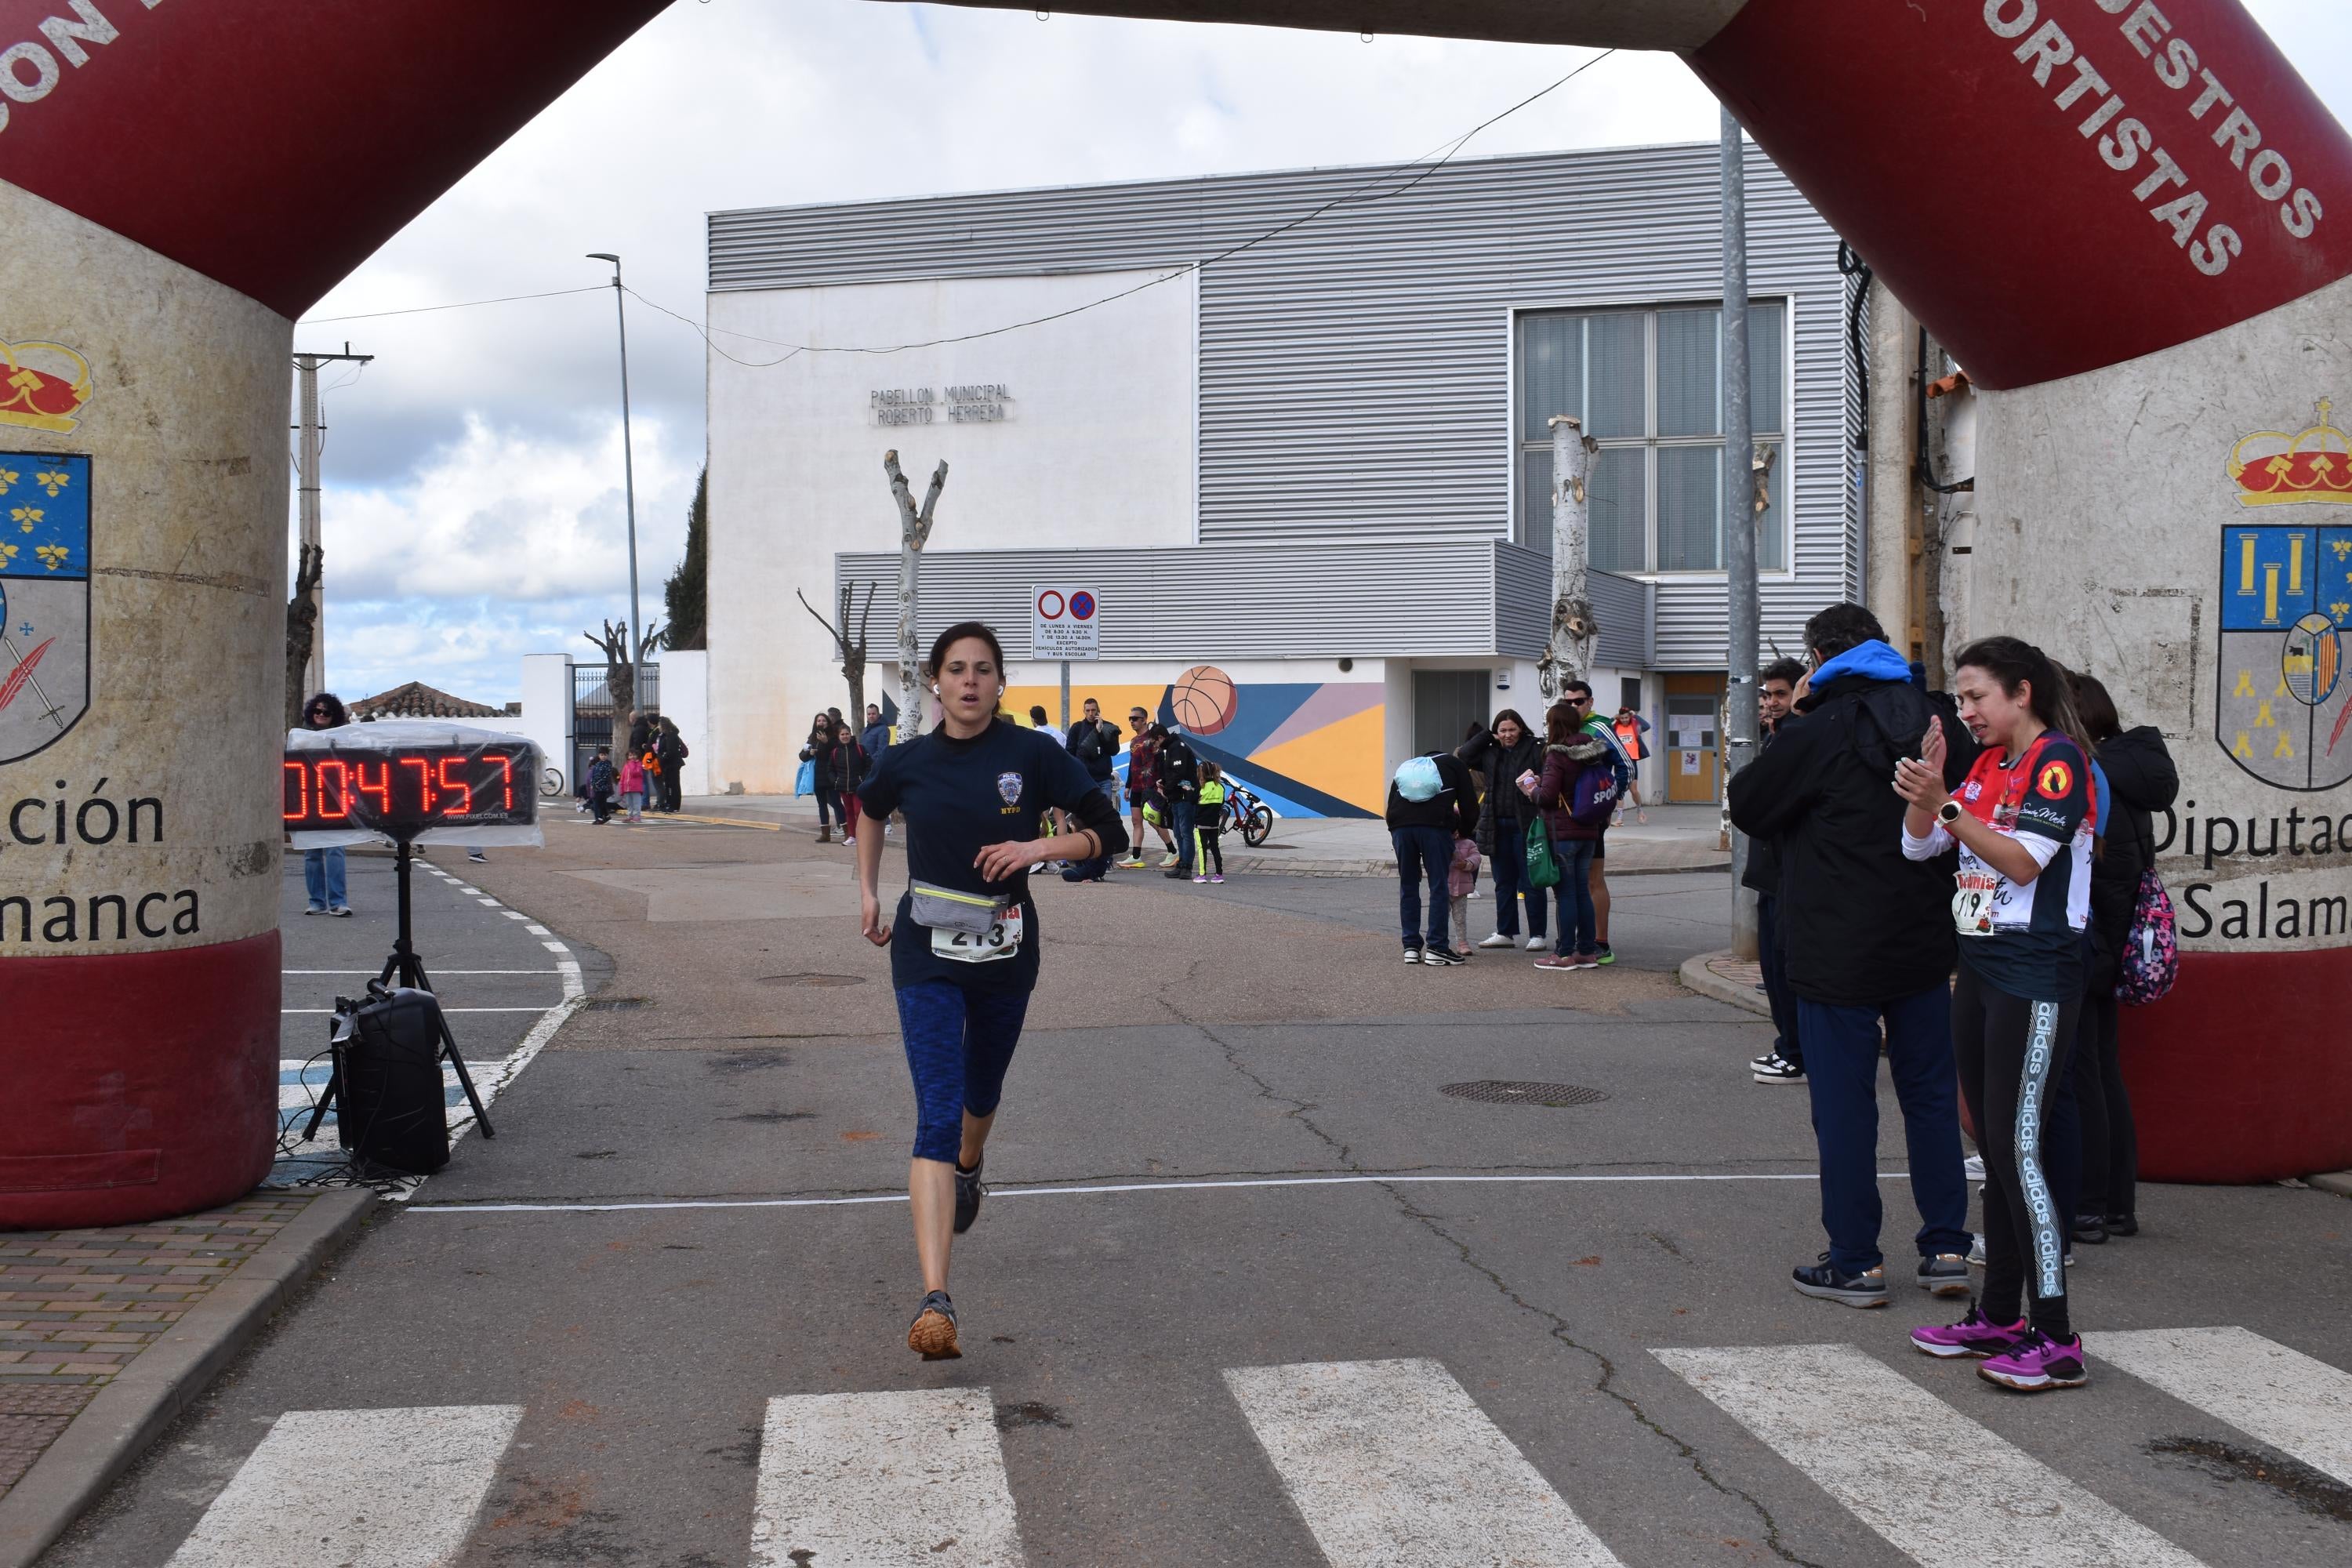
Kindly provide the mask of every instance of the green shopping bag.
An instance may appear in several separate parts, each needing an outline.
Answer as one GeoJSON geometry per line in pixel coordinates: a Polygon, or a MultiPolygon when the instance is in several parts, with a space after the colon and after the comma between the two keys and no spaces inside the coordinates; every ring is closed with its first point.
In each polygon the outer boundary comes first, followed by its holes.
{"type": "Polygon", "coordinates": [[[1544,819],[1539,816],[1529,822],[1525,856],[1525,880],[1528,886],[1538,889],[1555,888],[1560,882],[1560,870],[1553,856],[1544,819]]]}

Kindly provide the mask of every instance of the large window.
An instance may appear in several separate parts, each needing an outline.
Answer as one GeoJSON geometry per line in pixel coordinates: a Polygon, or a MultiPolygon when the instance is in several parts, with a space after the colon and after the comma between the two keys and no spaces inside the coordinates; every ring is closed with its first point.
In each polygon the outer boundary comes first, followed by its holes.
{"type": "MultiPolygon", "coordinates": [[[[1549,550],[1551,530],[1550,416],[1575,414],[1601,445],[1589,489],[1591,565],[1616,572],[1705,572],[1723,569],[1724,507],[1720,309],[1711,307],[1609,311],[1528,313],[1520,315],[1516,424],[1519,455],[1517,539],[1534,548],[1549,550]]],[[[1759,443],[1777,449],[1757,547],[1761,570],[1785,570],[1788,555],[1785,302],[1767,300],[1752,304],[1749,320],[1750,421],[1759,443]]]]}

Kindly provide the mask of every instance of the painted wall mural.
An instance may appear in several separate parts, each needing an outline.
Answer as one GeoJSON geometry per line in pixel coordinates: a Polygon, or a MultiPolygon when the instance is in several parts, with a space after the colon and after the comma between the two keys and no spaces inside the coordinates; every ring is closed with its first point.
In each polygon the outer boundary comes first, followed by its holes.
{"type": "MultiPolygon", "coordinates": [[[[1071,691],[1074,716],[1088,696],[1097,700],[1105,715],[1126,731],[1128,712],[1139,705],[1166,725],[1182,725],[1198,752],[1236,776],[1286,817],[1377,817],[1385,806],[1387,779],[1383,763],[1386,694],[1381,682],[1240,682],[1214,665],[1192,666],[1162,684],[1091,684],[1074,675],[1071,691]]],[[[1004,706],[1014,714],[1025,714],[1033,704],[1058,713],[1058,686],[1010,687],[1004,706]]]]}

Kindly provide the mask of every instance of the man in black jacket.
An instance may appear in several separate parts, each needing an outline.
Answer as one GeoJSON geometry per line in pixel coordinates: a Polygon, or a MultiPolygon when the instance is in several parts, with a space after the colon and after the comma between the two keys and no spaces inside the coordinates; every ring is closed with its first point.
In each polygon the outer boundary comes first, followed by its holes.
{"type": "Polygon", "coordinates": [[[1441,751],[1406,761],[1391,782],[1384,819],[1391,833],[1400,883],[1400,910],[1404,962],[1437,965],[1459,964],[1465,957],[1448,945],[1450,907],[1448,880],[1455,839],[1475,837],[1481,801],[1467,767],[1451,752],[1441,751]],[[1430,898],[1425,942],[1420,926],[1421,882],[1426,877],[1430,898]],[[1431,763],[1434,775],[1414,764],[1431,763]]]}
{"type": "Polygon", "coordinates": [[[1180,726],[1167,726],[1159,747],[1160,788],[1168,804],[1169,826],[1175,837],[1176,865],[1162,873],[1167,879],[1189,880],[1193,873],[1200,778],[1198,754],[1191,748],[1180,726]]]}
{"type": "MultiPolygon", "coordinates": [[[[1083,702],[1083,717],[1067,731],[1065,747],[1082,763],[1099,791],[1118,807],[1118,792],[1113,763],[1120,746],[1121,733],[1117,726],[1102,720],[1098,700],[1089,698],[1083,702]]],[[[1110,862],[1107,856],[1074,864],[1063,873],[1065,881],[1106,880],[1110,862]]]]}
{"type": "MultiPolygon", "coordinates": [[[[1883,1213],[1877,1176],[1877,1067],[1883,1021],[1889,1068],[1905,1120],[1912,1191],[1920,1214],[1918,1284],[1938,1295],[1967,1295],[1967,1191],[1961,1163],[1948,983],[1956,956],[1950,862],[1910,862],[1902,852],[1903,800],[1891,787],[1899,757],[1916,757],[1934,706],[1865,607],[1838,603],[1811,617],[1804,634],[1815,668],[1796,691],[1795,712],[1756,761],[1729,782],[1732,821],[1751,837],[1777,838],[1783,860],[1779,916],[1790,986],[1796,997],[1819,1152],[1822,1217],[1830,1246],[1819,1263],[1793,1270],[1798,1291],[1864,1308],[1887,1300],[1879,1234],[1883,1213]]],[[[1947,718],[1948,784],[1958,786],[1975,757],[1967,732],[1947,718]]]]}
{"type": "MultiPolygon", "coordinates": [[[[1751,838],[1742,885],[1756,892],[1759,965],[1778,1037],[1771,1050],[1749,1062],[1753,1081],[1769,1084],[1803,1083],[1804,1059],[1795,997],[1787,985],[1786,943],[1779,929],[1782,864],[1778,839],[1766,837],[1751,838]]],[[[1759,695],[1762,738],[1759,752],[1770,746],[1780,723],[1789,716],[1797,686],[1807,671],[1799,660],[1783,658],[1765,667],[1759,677],[1759,695]]]]}

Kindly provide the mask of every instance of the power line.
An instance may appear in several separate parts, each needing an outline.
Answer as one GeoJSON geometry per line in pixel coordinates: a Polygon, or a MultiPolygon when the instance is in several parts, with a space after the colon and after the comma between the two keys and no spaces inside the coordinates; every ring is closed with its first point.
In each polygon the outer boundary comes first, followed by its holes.
{"type": "Polygon", "coordinates": [[[599,292],[604,284],[490,299],[325,318],[304,318],[299,325],[314,325],[476,308],[480,306],[535,300],[587,292],[599,292]]]}

